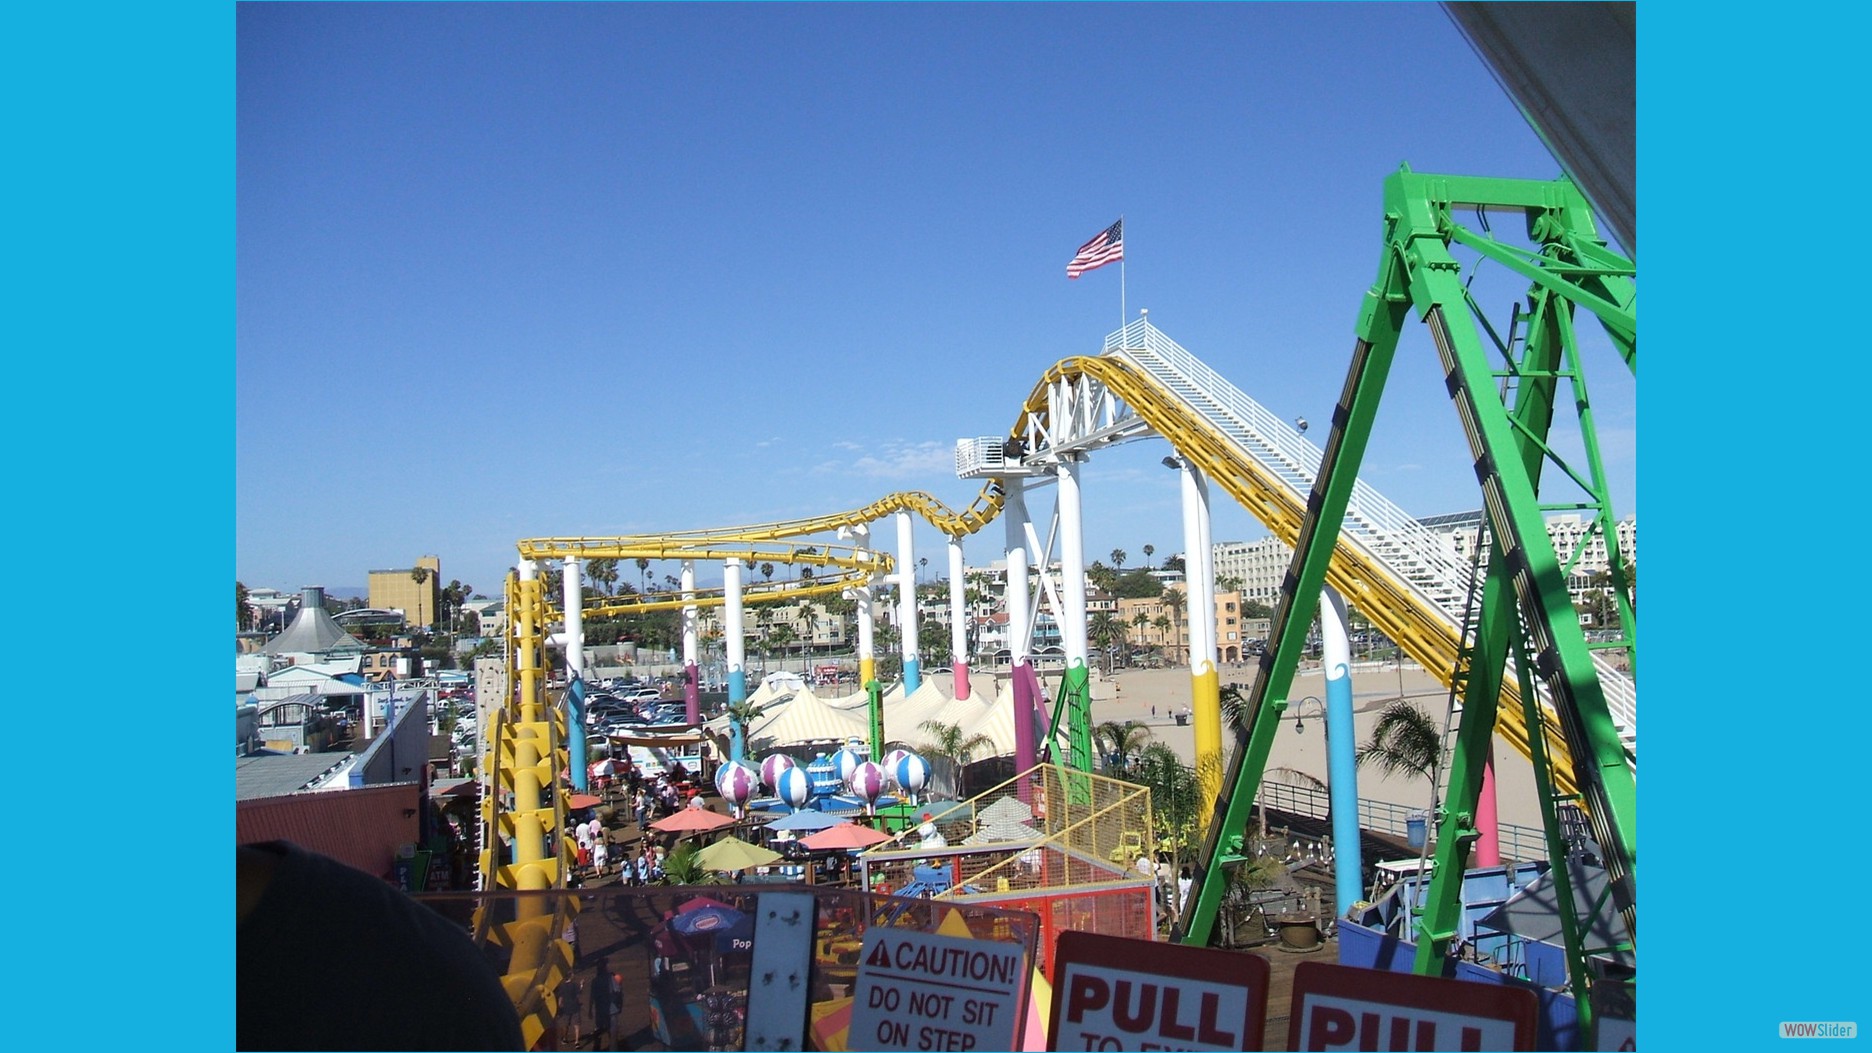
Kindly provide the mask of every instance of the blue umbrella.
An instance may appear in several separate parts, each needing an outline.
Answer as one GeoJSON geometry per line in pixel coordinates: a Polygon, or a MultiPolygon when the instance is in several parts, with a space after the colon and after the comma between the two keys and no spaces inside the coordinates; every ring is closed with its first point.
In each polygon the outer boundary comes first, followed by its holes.
{"type": "Polygon", "coordinates": [[[778,831],[817,830],[840,824],[846,820],[827,813],[809,809],[796,812],[765,824],[765,828],[778,831]]]}
{"type": "Polygon", "coordinates": [[[718,906],[704,906],[674,915],[666,924],[670,930],[686,938],[709,936],[715,951],[722,953],[751,949],[753,932],[753,921],[750,915],[730,908],[718,906]]]}

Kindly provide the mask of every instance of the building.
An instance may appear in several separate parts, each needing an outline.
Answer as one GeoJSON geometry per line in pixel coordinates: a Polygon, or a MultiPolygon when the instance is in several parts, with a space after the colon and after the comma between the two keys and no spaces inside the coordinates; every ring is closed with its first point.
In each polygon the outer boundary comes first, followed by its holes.
{"type": "MultiPolygon", "coordinates": [[[[1165,594],[1151,597],[1118,599],[1116,616],[1127,632],[1127,638],[1134,648],[1154,649],[1170,662],[1188,663],[1190,646],[1184,586],[1178,582],[1167,587],[1165,594]]],[[[1218,662],[1229,663],[1242,662],[1248,641],[1242,611],[1243,598],[1239,592],[1217,589],[1213,614],[1218,662]]]]}
{"type": "MultiPolygon", "coordinates": [[[[1254,542],[1231,541],[1214,543],[1213,551],[1216,579],[1237,581],[1244,600],[1276,607],[1280,599],[1280,588],[1294,553],[1291,547],[1271,536],[1254,542]]],[[[1576,602],[1590,589],[1604,586],[1603,576],[1609,565],[1604,537],[1587,537],[1591,521],[1576,513],[1549,516],[1545,522],[1548,535],[1563,563],[1582,547],[1569,578],[1569,589],[1576,602]]],[[[1462,562],[1471,561],[1482,519],[1480,510],[1426,517],[1417,521],[1446,545],[1449,551],[1462,562]]],[[[1637,566],[1635,515],[1615,523],[1618,545],[1629,567],[1637,566]]]]}
{"type": "Polygon", "coordinates": [[[432,629],[437,625],[441,598],[441,583],[439,556],[425,555],[411,568],[369,571],[368,606],[378,609],[393,609],[402,611],[407,624],[413,628],[432,629]]]}

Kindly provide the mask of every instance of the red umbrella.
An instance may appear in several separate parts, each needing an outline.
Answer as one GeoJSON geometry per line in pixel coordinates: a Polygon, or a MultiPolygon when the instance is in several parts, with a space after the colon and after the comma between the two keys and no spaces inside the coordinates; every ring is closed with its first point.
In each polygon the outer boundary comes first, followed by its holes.
{"type": "Polygon", "coordinates": [[[807,848],[816,850],[837,849],[854,849],[868,847],[889,840],[889,835],[871,828],[847,822],[815,832],[800,839],[799,843],[807,848]]]}
{"type": "Polygon", "coordinates": [[[734,820],[730,817],[705,809],[684,807],[669,815],[650,824],[653,829],[669,833],[709,831],[733,824],[734,820]]]}
{"type": "Polygon", "coordinates": [[[568,809],[575,811],[596,806],[602,803],[601,797],[586,794],[574,793],[569,796],[568,809]]]}

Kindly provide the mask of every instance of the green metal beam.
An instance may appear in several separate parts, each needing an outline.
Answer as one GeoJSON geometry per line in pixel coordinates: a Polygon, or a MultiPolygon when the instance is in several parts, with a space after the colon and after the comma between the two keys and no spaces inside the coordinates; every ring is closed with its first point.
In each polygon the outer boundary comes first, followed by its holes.
{"type": "Polygon", "coordinates": [[[1226,884],[1222,872],[1231,841],[1244,834],[1309,627],[1316,617],[1322,588],[1393,358],[1399,332],[1411,305],[1400,283],[1402,268],[1382,267],[1379,278],[1362,303],[1353,358],[1289,568],[1271,630],[1274,647],[1262,656],[1261,669],[1246,701],[1255,716],[1251,730],[1238,733],[1193,878],[1190,906],[1178,920],[1172,939],[1201,947],[1209,943],[1226,884]]]}

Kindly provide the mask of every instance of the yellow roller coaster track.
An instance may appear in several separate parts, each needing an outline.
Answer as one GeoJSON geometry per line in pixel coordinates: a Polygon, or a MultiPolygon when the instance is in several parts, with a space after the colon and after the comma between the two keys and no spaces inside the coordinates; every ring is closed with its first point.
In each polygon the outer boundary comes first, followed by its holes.
{"type": "MultiPolygon", "coordinates": [[[[891,572],[892,558],[883,551],[799,541],[876,521],[900,511],[914,512],[949,537],[969,536],[996,520],[1004,504],[1003,483],[992,479],[960,513],[925,492],[896,492],[862,508],[792,521],[636,536],[531,538],[517,543],[521,558],[778,562],[835,569],[836,573],[746,591],[745,604],[774,603],[840,592],[891,572]]],[[[564,888],[571,850],[561,844],[555,858],[497,858],[502,841],[516,848],[531,841],[519,825],[563,831],[568,787],[554,775],[569,768],[564,712],[541,701],[540,628],[552,613],[539,581],[509,581],[509,682],[518,686],[490,729],[481,870],[484,888],[564,888]]],[[[1305,517],[1306,495],[1297,493],[1238,448],[1154,379],[1121,357],[1066,358],[1047,371],[1033,389],[1009,435],[1024,435],[1028,418],[1048,419],[1051,386],[1080,376],[1098,381],[1286,544],[1295,545],[1305,517]]],[[[1335,548],[1326,580],[1403,650],[1447,686],[1458,663],[1458,626],[1430,600],[1398,579],[1381,561],[1342,535],[1335,548]]],[[[512,964],[505,981],[520,1010],[530,1046],[551,1023],[557,988],[570,966],[569,948],[558,936],[576,911],[575,896],[557,896],[554,903],[499,924],[477,919],[477,937],[510,948],[512,964]]],[[[584,612],[594,614],[722,605],[722,588],[598,598],[584,612]]],[[[1495,731],[1529,759],[1533,757],[1517,688],[1505,685],[1495,731]]],[[[1560,793],[1577,792],[1569,751],[1550,720],[1545,742],[1560,793]]]]}
{"type": "MultiPolygon", "coordinates": [[[[1297,493],[1239,449],[1198,415],[1189,412],[1179,398],[1124,359],[1111,356],[1069,358],[1058,363],[1037,384],[1025,407],[1027,413],[1046,414],[1048,385],[1080,374],[1098,380],[1170,443],[1174,449],[1222,487],[1284,543],[1295,546],[1305,517],[1307,495],[1297,493]]],[[[1431,600],[1399,580],[1381,561],[1342,535],[1336,544],[1326,581],[1426,670],[1448,687],[1458,665],[1459,629],[1431,600]]],[[[1522,754],[1532,760],[1528,731],[1516,687],[1505,685],[1494,731],[1522,754]]],[[[1570,752],[1557,730],[1558,719],[1547,722],[1546,751],[1554,766],[1556,790],[1577,793],[1570,752]]]]}

